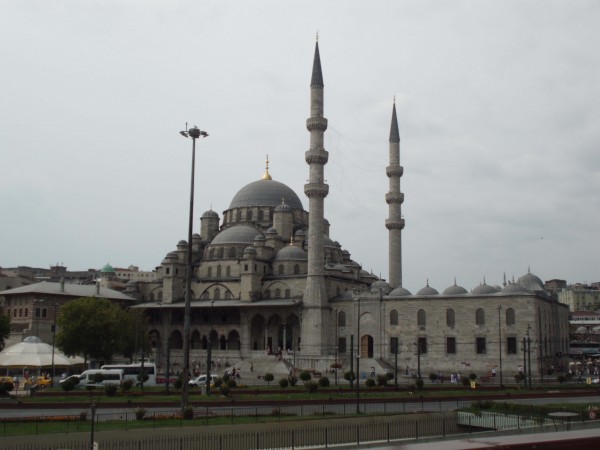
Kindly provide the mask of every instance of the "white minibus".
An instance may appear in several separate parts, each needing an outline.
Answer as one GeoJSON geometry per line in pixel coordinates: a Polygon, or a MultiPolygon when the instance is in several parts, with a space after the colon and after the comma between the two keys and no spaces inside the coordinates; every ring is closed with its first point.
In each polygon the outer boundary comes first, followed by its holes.
{"type": "Polygon", "coordinates": [[[124,379],[124,374],[122,370],[115,370],[93,369],[83,371],[79,377],[79,383],[76,387],[86,387],[91,386],[98,387],[102,387],[106,385],[113,384],[120,385],[124,379]],[[99,374],[102,376],[102,381],[98,382],[96,380],[96,375],[99,374]]]}
{"type": "MultiPolygon", "coordinates": [[[[103,365],[101,369],[111,369],[122,370],[124,375],[124,381],[129,379],[133,381],[135,386],[141,385],[138,377],[142,371],[142,366],[141,361],[137,363],[127,364],[113,364],[103,365]]],[[[144,386],[157,386],[156,377],[156,367],[154,363],[149,361],[144,361],[143,372],[147,375],[148,379],[144,382],[144,386]]]]}

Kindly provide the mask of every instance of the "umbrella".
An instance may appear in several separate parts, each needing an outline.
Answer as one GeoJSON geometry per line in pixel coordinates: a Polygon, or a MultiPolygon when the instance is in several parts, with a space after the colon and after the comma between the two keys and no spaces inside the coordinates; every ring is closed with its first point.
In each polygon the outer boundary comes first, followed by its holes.
{"type": "MultiPolygon", "coordinates": [[[[30,336],[20,343],[7,348],[0,353],[0,367],[7,367],[16,368],[25,367],[50,367],[52,363],[53,346],[44,343],[38,338],[34,336],[30,336]]],[[[54,367],[65,367],[75,365],[83,364],[84,360],[80,357],[69,357],[64,354],[55,348],[54,351],[54,367]]]]}

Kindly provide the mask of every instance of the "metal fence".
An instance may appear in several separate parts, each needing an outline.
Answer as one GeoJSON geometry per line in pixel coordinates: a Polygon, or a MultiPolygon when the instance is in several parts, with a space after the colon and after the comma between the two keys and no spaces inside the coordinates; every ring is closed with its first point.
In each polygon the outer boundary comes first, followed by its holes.
{"type": "MultiPolygon", "coordinates": [[[[365,443],[390,442],[402,440],[451,435],[457,433],[455,413],[432,413],[426,414],[396,416],[392,418],[366,419],[359,423],[330,423],[316,422],[287,427],[257,430],[239,429],[227,427],[221,431],[192,431],[192,433],[167,434],[164,429],[149,432],[143,437],[119,437],[99,439],[99,450],[132,450],[137,449],[158,450],[245,450],[315,448],[339,445],[357,445],[365,443]]],[[[54,443],[47,442],[15,444],[1,447],[5,450],[82,450],[90,448],[90,438],[86,438],[54,443]]]]}

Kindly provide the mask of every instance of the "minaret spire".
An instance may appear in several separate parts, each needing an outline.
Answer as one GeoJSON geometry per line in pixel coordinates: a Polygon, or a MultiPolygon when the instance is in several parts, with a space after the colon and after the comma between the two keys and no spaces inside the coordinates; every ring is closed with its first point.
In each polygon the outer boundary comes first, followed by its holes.
{"type": "Polygon", "coordinates": [[[389,282],[393,289],[402,286],[402,249],[401,234],[405,224],[404,220],[401,213],[401,206],[404,200],[404,195],[400,190],[400,179],[403,173],[403,168],[400,164],[400,139],[395,100],[394,98],[390,131],[389,144],[389,165],[386,169],[386,174],[389,179],[389,191],[385,196],[389,212],[389,217],[384,224],[389,231],[388,256],[389,254],[389,282]]]}
{"type": "Polygon", "coordinates": [[[310,135],[310,148],[305,154],[305,159],[309,167],[309,181],[304,187],[304,191],[309,201],[308,256],[306,289],[303,298],[304,309],[302,323],[302,351],[304,355],[313,355],[317,357],[325,353],[329,348],[323,343],[331,342],[327,320],[329,312],[327,292],[325,283],[324,252],[323,238],[325,233],[324,218],[324,199],[328,194],[328,185],[324,183],[324,167],[328,160],[328,153],[324,148],[324,133],[327,128],[328,122],[324,115],[324,88],[318,44],[317,40],[315,48],[310,89],[310,116],[305,123],[310,135]]]}

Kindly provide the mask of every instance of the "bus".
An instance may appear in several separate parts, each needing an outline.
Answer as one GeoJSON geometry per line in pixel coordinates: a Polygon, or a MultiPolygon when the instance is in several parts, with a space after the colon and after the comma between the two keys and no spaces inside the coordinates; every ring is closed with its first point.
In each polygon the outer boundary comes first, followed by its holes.
{"type": "MultiPolygon", "coordinates": [[[[101,369],[115,369],[122,370],[124,375],[124,380],[132,380],[135,386],[141,385],[138,377],[142,371],[142,362],[127,364],[115,364],[103,365],[101,369]]],[[[149,361],[144,361],[143,368],[144,373],[149,377],[144,383],[145,386],[157,386],[156,375],[156,367],[154,363],[149,361]]]]}
{"type": "Polygon", "coordinates": [[[586,358],[594,356],[600,354],[600,342],[576,341],[571,341],[569,344],[569,355],[574,358],[586,358]]]}

